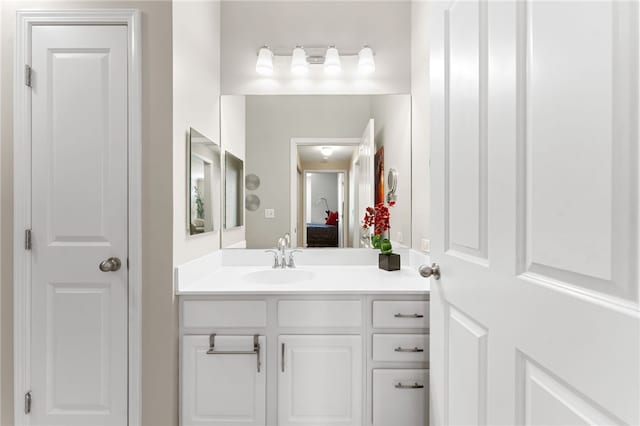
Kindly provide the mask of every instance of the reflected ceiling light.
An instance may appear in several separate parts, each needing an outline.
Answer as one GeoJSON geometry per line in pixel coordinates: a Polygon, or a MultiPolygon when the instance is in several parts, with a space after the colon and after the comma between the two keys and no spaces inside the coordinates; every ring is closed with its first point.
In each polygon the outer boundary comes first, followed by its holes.
{"type": "Polygon", "coordinates": [[[330,46],[326,51],[324,67],[326,73],[332,75],[339,74],[341,71],[341,62],[338,50],[335,46],[330,46]]]}
{"type": "Polygon", "coordinates": [[[371,74],[375,72],[375,63],[373,51],[371,48],[365,45],[358,53],[359,60],[358,61],[358,71],[363,74],[371,74]]]}
{"type": "Polygon", "coordinates": [[[322,155],[325,157],[328,157],[332,155],[333,151],[334,150],[330,147],[322,147],[320,150],[322,155]]]}
{"type": "Polygon", "coordinates": [[[293,50],[292,54],[291,69],[291,73],[298,75],[303,75],[307,73],[309,64],[308,64],[305,50],[301,46],[297,46],[293,50]]]}
{"type": "Polygon", "coordinates": [[[273,74],[273,53],[267,46],[263,46],[258,53],[258,57],[256,65],[256,72],[261,75],[265,75],[269,76],[273,74]]]}

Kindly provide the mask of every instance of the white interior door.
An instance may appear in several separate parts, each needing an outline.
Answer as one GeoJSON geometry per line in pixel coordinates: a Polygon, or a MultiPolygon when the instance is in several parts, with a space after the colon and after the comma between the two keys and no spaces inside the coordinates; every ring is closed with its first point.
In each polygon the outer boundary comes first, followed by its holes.
{"type": "Polygon", "coordinates": [[[127,83],[127,26],[54,26],[34,26],[32,31],[31,62],[33,70],[32,93],[32,191],[31,376],[32,408],[30,422],[34,425],[127,425],[127,83]],[[117,269],[115,260],[102,267],[115,269],[105,273],[98,268],[102,261],[113,257],[121,260],[121,267],[117,269]]]}
{"type": "Polygon", "coordinates": [[[431,93],[432,259],[440,265],[442,277],[431,285],[431,425],[640,425],[638,282],[638,82],[638,34],[639,14],[637,2],[561,2],[535,1],[483,2],[462,0],[431,5],[431,93]]]}
{"type": "Polygon", "coordinates": [[[355,175],[357,186],[356,190],[357,192],[354,202],[356,209],[354,216],[354,247],[362,247],[361,239],[362,231],[361,223],[366,207],[373,206],[374,200],[374,187],[373,189],[374,171],[375,137],[374,128],[374,119],[370,119],[365,128],[358,148],[355,175]]]}

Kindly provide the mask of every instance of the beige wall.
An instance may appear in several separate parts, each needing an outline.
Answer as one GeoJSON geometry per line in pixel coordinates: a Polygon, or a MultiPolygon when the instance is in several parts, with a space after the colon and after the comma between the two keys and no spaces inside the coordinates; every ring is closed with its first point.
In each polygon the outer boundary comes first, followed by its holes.
{"type": "Polygon", "coordinates": [[[429,130],[429,61],[427,20],[429,7],[427,1],[423,0],[412,1],[411,26],[411,44],[412,96],[412,192],[413,196],[412,213],[412,248],[421,250],[421,240],[430,238],[430,188],[429,163],[430,159],[429,130]]]}
{"type": "Polygon", "coordinates": [[[0,38],[2,44],[1,107],[2,130],[0,144],[2,219],[0,230],[2,234],[1,283],[0,290],[2,306],[0,311],[2,332],[1,377],[0,425],[13,425],[12,400],[12,238],[12,130],[13,115],[12,108],[13,62],[16,9],[115,8],[138,8],[142,13],[142,145],[142,222],[143,226],[142,339],[142,408],[143,424],[150,426],[172,426],[178,423],[178,358],[176,305],[174,300],[172,277],[172,233],[167,231],[173,227],[172,166],[172,76],[171,3],[167,1],[94,1],[90,2],[70,1],[10,1],[2,0],[2,31],[0,38]]]}
{"type": "MultiPolygon", "coordinates": [[[[220,3],[216,1],[173,1],[173,24],[172,28],[173,38],[173,197],[174,222],[173,226],[174,264],[179,265],[220,248],[220,231],[189,237],[187,233],[187,137],[190,126],[220,145],[220,110],[219,106],[220,84],[220,3]]],[[[220,219],[215,221],[220,225],[220,219]]]]}

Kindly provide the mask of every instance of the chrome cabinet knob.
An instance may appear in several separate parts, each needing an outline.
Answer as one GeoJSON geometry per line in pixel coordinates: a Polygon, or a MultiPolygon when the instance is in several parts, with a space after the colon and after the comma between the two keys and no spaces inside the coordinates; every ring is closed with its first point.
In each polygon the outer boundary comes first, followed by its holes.
{"type": "Polygon", "coordinates": [[[99,263],[99,267],[100,271],[105,272],[113,272],[118,271],[121,267],[122,263],[120,259],[116,257],[111,257],[99,263]]]}
{"type": "Polygon", "coordinates": [[[440,274],[439,264],[433,263],[431,266],[425,265],[420,266],[418,270],[421,276],[425,278],[433,277],[435,280],[439,280],[441,275],[440,274]]]}

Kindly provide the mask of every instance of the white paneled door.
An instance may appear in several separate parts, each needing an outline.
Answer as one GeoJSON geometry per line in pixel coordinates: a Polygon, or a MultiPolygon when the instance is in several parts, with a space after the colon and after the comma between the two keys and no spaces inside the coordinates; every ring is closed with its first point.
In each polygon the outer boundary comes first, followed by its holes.
{"type": "Polygon", "coordinates": [[[496,2],[463,0],[430,5],[431,87],[432,259],[440,265],[441,279],[431,281],[431,425],[640,425],[640,369],[638,182],[639,16],[638,2],[590,1],[564,2],[532,0],[496,2]]]}
{"type": "Polygon", "coordinates": [[[356,170],[353,179],[357,184],[357,188],[354,188],[354,198],[352,206],[356,209],[352,217],[354,225],[353,247],[362,247],[362,227],[360,225],[364,216],[366,208],[374,205],[374,190],[373,185],[374,179],[375,131],[374,129],[375,123],[374,119],[370,119],[365,128],[358,147],[358,152],[354,157],[355,163],[351,166],[356,170]]]}
{"type": "Polygon", "coordinates": [[[33,26],[31,48],[32,86],[32,259],[31,310],[31,386],[32,402],[30,421],[32,425],[86,426],[127,424],[127,175],[127,27],[123,25],[85,26],[33,26]]]}

